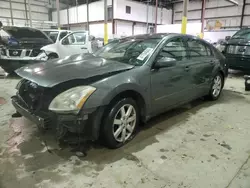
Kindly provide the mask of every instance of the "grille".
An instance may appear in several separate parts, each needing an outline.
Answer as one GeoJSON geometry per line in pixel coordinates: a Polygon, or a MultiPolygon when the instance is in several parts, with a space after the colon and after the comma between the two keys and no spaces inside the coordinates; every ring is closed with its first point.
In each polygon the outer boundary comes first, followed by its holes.
{"type": "Polygon", "coordinates": [[[19,95],[24,104],[29,108],[27,109],[31,110],[33,112],[39,110],[41,107],[41,102],[43,94],[43,88],[39,87],[36,83],[29,81],[24,81],[21,85],[19,89],[19,95]]]}
{"type": "Polygon", "coordinates": [[[0,55],[2,55],[6,56],[6,49],[0,49],[1,53],[0,55]]]}
{"type": "Polygon", "coordinates": [[[21,55],[22,50],[9,50],[9,56],[13,56],[17,57],[21,55]]]}
{"type": "Polygon", "coordinates": [[[230,54],[246,55],[250,55],[250,46],[243,46],[233,45],[229,45],[227,48],[227,53],[230,54]]]}
{"type": "Polygon", "coordinates": [[[33,49],[31,53],[30,57],[37,57],[42,51],[39,49],[33,49]]]}
{"type": "Polygon", "coordinates": [[[18,102],[21,106],[37,116],[43,118],[44,122],[44,128],[47,128],[45,129],[52,127],[49,125],[53,125],[56,118],[56,116],[52,113],[48,111],[48,107],[52,99],[50,95],[46,95],[46,90],[40,86],[39,87],[36,83],[26,80],[22,80],[20,83],[17,96],[18,98],[18,102]]]}
{"type": "Polygon", "coordinates": [[[25,56],[29,56],[31,51],[29,50],[27,50],[25,54],[25,56]]]}

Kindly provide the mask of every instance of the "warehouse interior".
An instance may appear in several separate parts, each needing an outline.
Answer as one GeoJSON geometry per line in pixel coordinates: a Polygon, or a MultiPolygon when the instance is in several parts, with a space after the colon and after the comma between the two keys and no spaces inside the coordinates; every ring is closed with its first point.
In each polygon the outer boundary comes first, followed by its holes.
{"type": "Polygon", "coordinates": [[[250,0],[0,0],[0,188],[180,188],[250,188],[250,15],[250,0]]]}

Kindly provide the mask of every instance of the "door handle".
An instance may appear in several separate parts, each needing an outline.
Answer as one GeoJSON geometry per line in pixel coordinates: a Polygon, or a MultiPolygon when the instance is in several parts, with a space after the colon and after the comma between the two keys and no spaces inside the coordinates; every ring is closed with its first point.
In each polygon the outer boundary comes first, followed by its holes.
{"type": "Polygon", "coordinates": [[[187,65],[185,68],[185,71],[189,71],[190,69],[189,65],[188,67],[187,65]]]}
{"type": "Polygon", "coordinates": [[[215,60],[211,60],[210,63],[211,65],[215,64],[215,60]]]}
{"type": "Polygon", "coordinates": [[[87,49],[87,47],[81,47],[81,49],[87,49]]]}

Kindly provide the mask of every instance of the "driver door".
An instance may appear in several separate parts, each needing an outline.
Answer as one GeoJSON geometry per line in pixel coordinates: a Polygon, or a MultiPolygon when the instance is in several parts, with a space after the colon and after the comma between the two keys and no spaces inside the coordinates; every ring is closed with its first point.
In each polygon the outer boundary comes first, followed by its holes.
{"type": "Polygon", "coordinates": [[[89,52],[88,45],[88,36],[87,32],[73,32],[62,39],[60,44],[58,48],[59,48],[58,50],[60,54],[61,59],[62,58],[66,56],[77,54],[87,53],[89,52]]]}
{"type": "Polygon", "coordinates": [[[161,62],[162,65],[165,60],[168,65],[167,67],[155,68],[153,64],[151,74],[151,101],[153,112],[157,114],[158,113],[166,110],[182,102],[187,98],[188,92],[187,92],[190,85],[189,77],[190,77],[189,73],[186,66],[186,61],[188,57],[187,52],[186,44],[183,37],[176,37],[166,42],[159,53],[156,57],[154,64],[161,62]],[[170,63],[167,61],[171,61],[170,63]]]}

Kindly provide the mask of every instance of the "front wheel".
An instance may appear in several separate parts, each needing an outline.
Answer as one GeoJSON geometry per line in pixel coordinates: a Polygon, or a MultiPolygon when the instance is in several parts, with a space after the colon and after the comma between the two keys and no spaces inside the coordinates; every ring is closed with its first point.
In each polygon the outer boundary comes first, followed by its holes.
{"type": "Polygon", "coordinates": [[[58,55],[53,53],[51,54],[49,54],[48,59],[49,60],[57,59],[58,57],[58,55]]]}
{"type": "Polygon", "coordinates": [[[112,105],[109,109],[110,110],[107,116],[104,120],[104,125],[101,137],[102,137],[105,143],[104,144],[108,147],[114,149],[114,148],[118,148],[122,146],[133,138],[136,132],[137,127],[139,120],[139,112],[138,107],[136,103],[133,99],[129,98],[125,98],[118,101],[112,105]]]}
{"type": "Polygon", "coordinates": [[[212,84],[208,97],[212,100],[216,100],[220,97],[223,87],[223,80],[224,80],[223,76],[219,73],[213,78],[212,84]]]}

